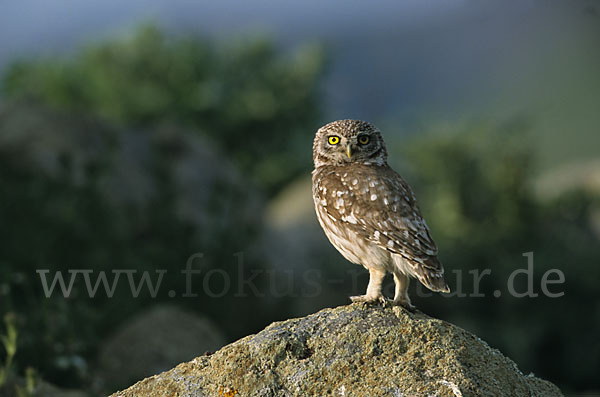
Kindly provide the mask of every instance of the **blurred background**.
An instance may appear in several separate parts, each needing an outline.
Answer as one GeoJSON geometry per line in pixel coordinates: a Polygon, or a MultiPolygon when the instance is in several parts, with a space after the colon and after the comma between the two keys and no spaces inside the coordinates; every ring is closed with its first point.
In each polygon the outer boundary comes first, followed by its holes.
{"type": "MultiPolygon", "coordinates": [[[[413,283],[410,294],[421,311],[466,328],[513,359],[521,370],[554,382],[567,394],[599,393],[600,353],[600,302],[597,285],[600,277],[600,4],[596,1],[515,1],[421,0],[362,2],[308,0],[285,4],[277,1],[105,0],[47,0],[43,2],[4,0],[0,5],[0,311],[0,394],[92,396],[106,394],[266,327],[269,323],[348,303],[348,295],[362,293],[369,278],[365,270],[344,260],[327,241],[316,221],[311,198],[312,140],[317,127],[339,118],[366,119],[380,128],[387,140],[391,164],[413,187],[440,251],[452,290],[468,295],[428,296],[413,283]],[[537,297],[515,297],[508,293],[507,281],[514,270],[527,268],[526,252],[533,252],[532,286],[537,297]],[[46,270],[48,286],[60,270],[68,285],[72,269],[89,269],[94,295],[80,273],[66,298],[57,290],[47,298],[39,270],[46,270]],[[116,268],[134,272],[136,286],[145,271],[154,285],[163,273],[157,293],[142,286],[135,295],[124,273],[110,294],[97,278],[102,270],[111,285],[116,268]],[[562,270],[566,281],[548,288],[565,295],[552,298],[542,293],[541,280],[549,269],[562,270]],[[199,272],[187,281],[182,273],[187,263],[199,272]],[[475,287],[474,279],[484,268],[492,271],[475,287]]],[[[516,291],[527,291],[529,281],[523,273],[514,279],[516,291]]],[[[392,294],[392,280],[387,280],[386,293],[392,294]]]]}

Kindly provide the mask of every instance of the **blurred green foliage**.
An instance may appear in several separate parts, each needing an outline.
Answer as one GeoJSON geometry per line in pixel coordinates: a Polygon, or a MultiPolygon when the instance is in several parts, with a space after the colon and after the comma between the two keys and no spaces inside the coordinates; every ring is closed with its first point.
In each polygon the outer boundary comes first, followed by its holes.
{"type": "MultiPolygon", "coordinates": [[[[117,155],[118,135],[127,136],[129,132],[73,115],[56,113],[31,104],[6,104],[0,113],[0,138],[24,135],[22,142],[0,139],[0,218],[5,226],[0,232],[0,313],[15,312],[20,329],[18,367],[34,366],[44,378],[64,387],[80,387],[93,381],[90,366],[102,340],[115,331],[115,326],[141,310],[161,302],[175,303],[218,319],[228,338],[235,339],[261,328],[271,315],[268,311],[257,313],[251,310],[261,299],[251,295],[241,301],[230,294],[216,301],[203,293],[193,299],[180,298],[187,289],[186,280],[180,273],[191,255],[198,251],[205,255],[204,261],[193,265],[204,273],[217,268],[223,270],[232,281],[232,288],[237,289],[236,252],[245,252],[245,271],[250,272],[264,267],[253,253],[261,230],[257,218],[248,215],[248,203],[256,200],[257,193],[248,187],[223,179],[214,184],[202,185],[205,207],[200,209],[206,218],[202,225],[178,213],[183,187],[175,177],[181,167],[177,137],[185,133],[172,128],[167,129],[172,136],[165,137],[162,130],[146,132],[155,138],[150,140],[149,158],[138,160],[144,164],[141,177],[148,178],[152,187],[151,192],[140,202],[122,199],[106,180],[131,170],[122,169],[131,166],[117,155]],[[139,282],[142,272],[148,272],[153,283],[157,282],[157,271],[164,269],[168,271],[161,283],[160,294],[154,298],[145,287],[139,297],[133,297],[126,279],[122,277],[111,299],[101,287],[93,300],[89,298],[85,284],[79,279],[68,298],[63,297],[58,287],[51,297],[46,297],[36,270],[49,269],[48,284],[52,283],[55,272],[62,271],[68,285],[71,269],[93,269],[92,284],[96,283],[98,272],[105,271],[111,284],[114,269],[136,270],[135,283],[139,282]],[[92,137],[95,144],[91,154],[83,155],[81,146],[61,147],[55,140],[60,141],[60,135],[83,138],[84,142],[92,137]],[[36,157],[46,160],[55,152],[58,156],[56,169],[36,157]],[[55,137],[42,143],[41,154],[31,150],[41,139],[49,136],[55,137]],[[177,293],[175,300],[166,294],[171,289],[177,293]],[[37,132],[32,136],[26,136],[31,129],[37,132]]],[[[221,287],[216,277],[208,284],[201,284],[197,276],[193,292],[203,287],[218,291],[221,287]]],[[[216,170],[185,170],[199,175],[214,174],[221,176],[216,170]]]]}
{"type": "Polygon", "coordinates": [[[18,378],[13,367],[13,361],[17,351],[18,332],[16,326],[16,319],[14,314],[9,312],[3,315],[5,334],[0,334],[0,341],[4,351],[3,363],[0,359],[0,396],[10,396],[14,395],[18,397],[29,397],[34,395],[36,385],[35,370],[29,367],[25,370],[25,378],[23,382],[19,382],[18,378]],[[23,385],[18,384],[23,383],[23,385]]]}
{"type": "Polygon", "coordinates": [[[0,367],[0,388],[6,384],[9,373],[12,369],[11,367],[17,348],[17,333],[15,323],[14,315],[10,313],[6,313],[4,316],[4,324],[6,328],[6,334],[0,334],[0,340],[5,353],[4,361],[0,367]]]}
{"type": "Polygon", "coordinates": [[[3,81],[5,97],[34,99],[55,108],[76,113],[93,114],[110,121],[134,127],[151,126],[165,122],[192,128],[215,142],[268,193],[272,193],[305,167],[307,156],[301,144],[319,116],[318,86],[324,61],[322,48],[309,45],[286,57],[277,52],[271,42],[265,39],[244,40],[221,48],[197,38],[168,38],[154,26],[148,25],[141,28],[129,39],[112,41],[87,47],[72,60],[60,59],[17,63],[7,73],[3,81]]]}
{"type": "MultiPolygon", "coordinates": [[[[128,39],[90,46],[71,58],[17,63],[2,80],[5,97],[0,110],[0,220],[0,313],[15,312],[20,326],[20,354],[15,364],[22,369],[29,365],[38,369],[42,377],[64,387],[88,386],[94,381],[89,369],[100,343],[121,322],[142,309],[162,300],[186,306],[218,320],[231,340],[262,328],[274,313],[252,310],[261,298],[253,295],[238,300],[231,294],[216,301],[205,295],[192,299],[172,299],[164,293],[154,298],[144,291],[134,300],[125,280],[119,284],[112,300],[101,292],[91,301],[83,283],[76,283],[68,300],[56,292],[50,299],[44,296],[37,270],[63,271],[67,279],[70,268],[110,272],[115,269],[134,269],[155,275],[154,270],[168,269],[173,276],[165,276],[160,291],[185,292],[187,287],[180,271],[194,252],[204,253],[202,272],[218,268],[227,272],[237,291],[236,252],[244,252],[244,271],[248,274],[265,266],[258,258],[260,198],[273,193],[307,166],[309,157],[297,143],[312,135],[318,113],[317,87],[322,69],[321,49],[312,46],[284,58],[267,39],[248,40],[219,49],[198,38],[168,38],[152,26],[144,26],[128,39]],[[118,198],[122,192],[136,187],[112,185],[108,182],[132,171],[132,164],[141,168],[124,183],[146,180],[150,187],[140,201],[118,198]],[[202,223],[181,212],[184,193],[199,206],[202,223]],[[215,154],[211,164],[200,163],[204,168],[195,169],[190,155],[215,154]],[[182,175],[194,175],[191,181],[181,179],[182,175]],[[147,138],[134,138],[141,131],[147,138]]],[[[216,276],[204,288],[218,291],[221,286],[216,276]]]]}

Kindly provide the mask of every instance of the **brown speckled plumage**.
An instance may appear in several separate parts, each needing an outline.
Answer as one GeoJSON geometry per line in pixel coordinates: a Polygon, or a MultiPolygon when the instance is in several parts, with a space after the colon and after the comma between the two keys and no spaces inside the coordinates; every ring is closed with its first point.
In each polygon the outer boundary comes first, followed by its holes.
{"type": "Polygon", "coordinates": [[[356,120],[341,120],[327,124],[318,130],[313,144],[313,195],[317,216],[329,240],[343,256],[351,262],[363,265],[370,273],[370,280],[366,295],[351,298],[355,301],[384,301],[381,291],[381,282],[387,271],[394,275],[396,291],[393,303],[412,308],[407,292],[409,277],[415,277],[428,288],[434,291],[449,292],[449,288],[443,278],[444,268],[437,258],[437,247],[421,214],[412,189],[387,163],[387,151],[381,133],[371,124],[356,120]],[[336,144],[329,142],[331,136],[339,138],[336,144]]]}

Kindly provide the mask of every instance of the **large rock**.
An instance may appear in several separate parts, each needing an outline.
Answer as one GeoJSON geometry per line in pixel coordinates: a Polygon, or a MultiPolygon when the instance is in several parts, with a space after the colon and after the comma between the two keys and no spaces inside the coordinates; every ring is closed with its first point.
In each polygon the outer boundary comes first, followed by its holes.
{"type": "Polygon", "coordinates": [[[180,365],[169,371],[143,380],[124,391],[115,393],[112,397],[147,396],[322,396],[326,395],[353,396],[560,396],[561,392],[553,384],[530,375],[523,375],[512,361],[477,337],[454,325],[432,318],[420,313],[412,314],[400,308],[385,308],[360,304],[353,304],[332,309],[326,309],[306,317],[275,323],[255,335],[251,335],[224,347],[213,355],[205,355],[180,365]]]}

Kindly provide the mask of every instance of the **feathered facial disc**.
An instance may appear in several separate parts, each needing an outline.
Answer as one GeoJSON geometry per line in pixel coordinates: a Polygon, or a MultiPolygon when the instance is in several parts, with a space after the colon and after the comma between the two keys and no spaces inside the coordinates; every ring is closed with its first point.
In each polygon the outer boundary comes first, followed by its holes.
{"type": "Polygon", "coordinates": [[[352,163],[358,163],[370,165],[382,165],[386,163],[387,157],[387,153],[384,141],[379,130],[369,123],[358,120],[339,120],[330,123],[320,128],[316,134],[313,146],[313,159],[315,168],[324,165],[342,165],[352,163]]]}

